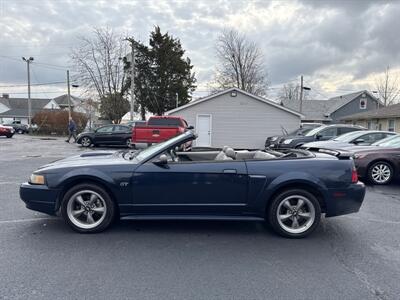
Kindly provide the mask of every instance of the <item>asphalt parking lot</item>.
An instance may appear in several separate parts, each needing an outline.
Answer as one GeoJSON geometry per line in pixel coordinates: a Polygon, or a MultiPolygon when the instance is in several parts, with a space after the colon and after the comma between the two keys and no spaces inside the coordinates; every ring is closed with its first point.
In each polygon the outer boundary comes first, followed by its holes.
{"type": "Polygon", "coordinates": [[[84,149],[74,144],[66,144],[62,138],[43,139],[24,135],[17,135],[10,139],[0,138],[0,299],[55,299],[64,298],[109,299],[113,298],[130,299],[354,299],[398,299],[400,294],[400,183],[379,187],[368,186],[366,198],[360,212],[356,214],[323,220],[321,225],[311,237],[300,240],[289,240],[278,237],[261,223],[214,221],[121,221],[103,234],[83,235],[72,232],[61,219],[27,210],[19,197],[19,184],[27,180],[32,171],[41,165],[66,156],[94,149],[84,149]]]}

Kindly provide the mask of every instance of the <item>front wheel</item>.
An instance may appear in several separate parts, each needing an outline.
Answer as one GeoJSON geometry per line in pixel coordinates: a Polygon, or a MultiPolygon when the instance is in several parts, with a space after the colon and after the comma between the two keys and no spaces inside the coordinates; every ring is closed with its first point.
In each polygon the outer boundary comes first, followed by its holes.
{"type": "Polygon", "coordinates": [[[375,163],[368,168],[368,178],[371,183],[378,185],[384,185],[389,183],[392,181],[394,173],[393,168],[389,163],[382,161],[375,163]]]}
{"type": "Polygon", "coordinates": [[[21,129],[18,129],[17,132],[18,134],[22,134],[25,132],[21,129]]]}
{"type": "Polygon", "coordinates": [[[319,202],[314,195],[305,190],[297,189],[292,189],[282,192],[273,199],[268,212],[268,220],[274,231],[280,235],[289,238],[301,238],[305,237],[313,232],[319,224],[321,216],[321,210],[319,202]]]}
{"type": "Polygon", "coordinates": [[[88,147],[92,144],[92,140],[88,137],[83,137],[81,140],[81,145],[84,147],[88,147]]]}
{"type": "Polygon", "coordinates": [[[5,137],[9,138],[12,138],[13,135],[8,135],[5,137]]]}
{"type": "Polygon", "coordinates": [[[80,233],[94,233],[103,231],[110,226],[115,214],[115,207],[113,202],[107,192],[102,188],[93,184],[80,184],[72,188],[64,195],[61,207],[61,214],[66,223],[74,230],[80,233]]]}

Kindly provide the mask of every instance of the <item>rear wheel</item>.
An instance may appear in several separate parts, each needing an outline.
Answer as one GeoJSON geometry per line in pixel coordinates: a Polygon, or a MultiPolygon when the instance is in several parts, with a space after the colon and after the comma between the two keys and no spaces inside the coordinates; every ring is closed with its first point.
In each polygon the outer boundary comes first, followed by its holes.
{"type": "Polygon", "coordinates": [[[313,232],[319,224],[321,216],[321,210],[319,202],[314,195],[305,190],[297,189],[292,189],[282,192],[273,199],[268,212],[268,220],[274,231],[282,236],[290,238],[301,238],[305,237],[313,232]]]}
{"type": "Polygon", "coordinates": [[[369,167],[368,172],[368,178],[371,183],[378,185],[384,185],[390,183],[393,178],[394,172],[393,168],[389,163],[382,161],[373,164],[369,167]]]}
{"type": "Polygon", "coordinates": [[[132,148],[132,143],[130,138],[126,139],[126,142],[125,143],[128,148],[132,148]]]}
{"type": "Polygon", "coordinates": [[[21,129],[18,129],[17,132],[18,134],[22,134],[25,132],[21,129]]]}
{"type": "Polygon", "coordinates": [[[8,135],[5,137],[10,138],[14,135],[8,135]]]}
{"type": "Polygon", "coordinates": [[[102,188],[93,184],[80,184],[72,188],[64,195],[61,207],[61,214],[66,223],[74,230],[81,233],[94,233],[103,231],[110,226],[115,214],[115,207],[113,202],[107,192],[102,188]]]}
{"type": "Polygon", "coordinates": [[[88,147],[92,144],[92,140],[88,137],[83,137],[81,140],[81,145],[84,147],[88,147]]]}

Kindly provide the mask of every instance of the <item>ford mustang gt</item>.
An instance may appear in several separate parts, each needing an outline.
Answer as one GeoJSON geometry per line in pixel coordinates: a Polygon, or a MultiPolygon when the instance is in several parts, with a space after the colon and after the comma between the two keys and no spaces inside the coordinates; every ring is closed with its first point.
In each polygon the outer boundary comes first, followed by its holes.
{"type": "Polygon", "coordinates": [[[191,130],[141,151],[92,151],[51,163],[40,168],[31,175],[29,182],[21,184],[20,195],[28,208],[53,215],[60,214],[69,226],[81,233],[99,232],[109,227],[115,218],[130,219],[209,219],[267,221],[278,234],[291,238],[305,237],[316,229],[323,213],[327,217],[357,212],[362,204],[365,193],[365,186],[358,180],[351,154],[332,151],[313,153],[306,150],[294,149],[281,152],[269,150],[250,151],[246,150],[237,151],[226,146],[219,151],[181,151],[186,143],[195,140],[196,136],[191,130]]]}

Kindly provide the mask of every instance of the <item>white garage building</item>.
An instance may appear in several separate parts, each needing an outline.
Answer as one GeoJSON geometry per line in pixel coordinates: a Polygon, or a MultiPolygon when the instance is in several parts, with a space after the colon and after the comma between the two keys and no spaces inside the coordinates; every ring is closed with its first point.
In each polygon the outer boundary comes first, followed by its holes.
{"type": "Polygon", "coordinates": [[[187,104],[166,112],[166,115],[179,116],[185,119],[189,125],[193,125],[198,136],[195,146],[203,146],[220,147],[227,145],[237,148],[263,148],[264,146],[266,137],[273,135],[282,135],[282,128],[288,131],[294,130],[300,126],[301,114],[262,97],[256,96],[236,88],[231,88],[221,92],[202,98],[193,101],[187,104]]]}

